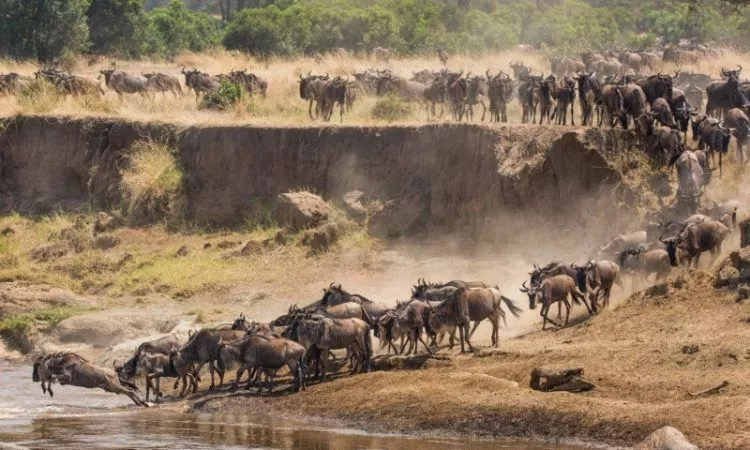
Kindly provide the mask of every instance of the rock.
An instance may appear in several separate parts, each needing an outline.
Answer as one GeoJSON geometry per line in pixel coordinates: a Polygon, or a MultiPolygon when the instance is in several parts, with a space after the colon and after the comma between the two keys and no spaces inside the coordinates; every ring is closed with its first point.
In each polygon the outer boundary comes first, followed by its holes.
{"type": "Polygon", "coordinates": [[[363,203],[365,194],[361,191],[356,190],[345,193],[343,197],[343,202],[345,211],[350,218],[357,221],[365,221],[367,214],[367,209],[363,203]]]}
{"type": "Polygon", "coordinates": [[[238,256],[244,256],[261,254],[265,246],[262,241],[248,241],[244,247],[239,251],[238,256]]]}
{"type": "Polygon", "coordinates": [[[114,247],[118,245],[121,241],[119,237],[109,234],[104,234],[98,236],[94,239],[93,246],[98,249],[102,250],[106,250],[114,247]]]}
{"type": "Polygon", "coordinates": [[[729,264],[725,264],[718,271],[714,285],[717,288],[738,286],[740,279],[740,273],[733,265],[729,264]]]}
{"type": "Polygon", "coordinates": [[[204,244],[203,249],[206,250],[211,248],[212,246],[212,244],[207,242],[207,243],[204,244]]]}
{"type": "Polygon", "coordinates": [[[237,241],[221,240],[216,246],[220,249],[226,249],[241,245],[241,241],[237,241]]]}
{"type": "Polygon", "coordinates": [[[660,283],[650,286],[646,291],[646,295],[650,297],[662,296],[666,296],[669,291],[669,287],[667,283],[660,283]]]}
{"type": "Polygon", "coordinates": [[[647,437],[645,440],[633,447],[636,450],[698,450],[698,447],[690,443],[684,435],[678,429],[668,426],[666,426],[657,430],[647,437]]]}
{"type": "Polygon", "coordinates": [[[189,254],[189,250],[188,247],[183,245],[177,250],[176,255],[178,257],[183,257],[188,255],[189,254]]]}
{"type": "Polygon", "coordinates": [[[368,230],[375,235],[383,237],[396,237],[414,232],[421,225],[425,222],[428,211],[428,203],[420,194],[412,193],[398,199],[388,201],[381,210],[373,215],[370,222],[368,230]]]}
{"type": "Polygon", "coordinates": [[[278,195],[275,214],[277,222],[282,226],[286,226],[296,229],[310,228],[315,227],[328,219],[329,210],[327,205],[321,197],[312,193],[303,191],[294,193],[283,193],[278,195]]]}
{"type": "Polygon", "coordinates": [[[327,223],[310,232],[309,239],[309,245],[314,252],[322,252],[328,250],[329,247],[336,242],[339,236],[339,229],[337,225],[333,223],[327,223]]]}

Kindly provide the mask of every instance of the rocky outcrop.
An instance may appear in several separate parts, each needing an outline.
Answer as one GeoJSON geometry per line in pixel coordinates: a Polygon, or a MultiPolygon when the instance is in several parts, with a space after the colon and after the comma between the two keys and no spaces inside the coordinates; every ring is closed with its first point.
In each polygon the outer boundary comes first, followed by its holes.
{"type": "Polygon", "coordinates": [[[731,287],[736,287],[741,284],[750,283],[750,248],[742,248],[738,250],[731,252],[729,256],[722,262],[717,270],[717,274],[715,284],[716,288],[731,287]]]}
{"type": "Polygon", "coordinates": [[[329,210],[325,201],[320,196],[307,192],[304,191],[300,192],[293,192],[278,194],[275,212],[277,222],[280,226],[295,229],[300,229],[316,227],[328,219],[329,210]]]}

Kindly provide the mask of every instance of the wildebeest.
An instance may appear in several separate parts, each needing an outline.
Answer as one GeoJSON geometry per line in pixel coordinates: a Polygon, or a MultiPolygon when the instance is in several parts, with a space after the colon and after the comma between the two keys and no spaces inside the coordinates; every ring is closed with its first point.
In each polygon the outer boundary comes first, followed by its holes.
{"type": "MultiPolygon", "coordinates": [[[[620,282],[619,276],[620,268],[616,263],[606,260],[592,260],[587,263],[581,268],[586,274],[586,280],[588,285],[589,295],[589,301],[594,311],[599,309],[598,302],[600,297],[603,299],[602,307],[608,307],[611,295],[611,291],[614,284],[620,282]]],[[[580,267],[574,265],[572,268],[578,270],[580,267]]]]}
{"type": "Polygon", "coordinates": [[[383,314],[388,311],[393,309],[392,307],[379,302],[373,301],[362,295],[358,294],[351,294],[342,288],[341,284],[331,283],[328,289],[324,289],[324,294],[320,301],[321,305],[328,307],[350,302],[360,304],[369,316],[375,321],[383,314]]]}
{"type": "Polygon", "coordinates": [[[99,96],[105,93],[97,81],[82,77],[73,75],[69,73],[51,69],[43,69],[34,73],[37,79],[43,79],[53,85],[61,93],[67,95],[79,96],[86,95],[99,96]]]}
{"type": "Polygon", "coordinates": [[[512,93],[512,81],[509,75],[501,71],[496,76],[491,76],[488,69],[486,73],[488,80],[488,94],[490,102],[490,121],[501,122],[507,122],[507,104],[511,97],[512,93]]]}
{"type": "Polygon", "coordinates": [[[176,77],[160,73],[144,73],[143,75],[147,81],[147,87],[150,92],[161,92],[164,94],[167,92],[171,92],[176,97],[182,94],[182,88],[179,81],[176,77]]]}
{"type": "Polygon", "coordinates": [[[20,89],[23,84],[28,83],[31,79],[27,77],[22,76],[17,73],[9,73],[5,74],[0,74],[0,95],[12,94],[16,93],[20,89]]]}
{"type": "Polygon", "coordinates": [[[572,296],[573,302],[578,303],[582,302],[586,305],[584,294],[579,291],[573,278],[567,275],[556,275],[544,279],[538,287],[527,287],[525,282],[520,290],[528,295],[530,309],[536,309],[536,304],[539,303],[543,306],[540,313],[543,319],[543,330],[546,330],[546,322],[550,322],[559,327],[560,325],[553,322],[548,317],[549,310],[551,305],[558,302],[562,302],[566,308],[566,317],[564,326],[567,326],[569,319],[571,304],[567,297],[572,296]]]}
{"type": "Polygon", "coordinates": [[[536,121],[537,108],[539,103],[540,95],[540,86],[543,79],[543,73],[538,76],[525,75],[521,79],[521,83],[518,88],[518,94],[522,109],[522,123],[535,123],[536,121]]]}
{"type": "Polygon", "coordinates": [[[692,127],[693,140],[698,141],[707,148],[712,162],[715,168],[715,154],[719,153],[719,163],[720,175],[722,174],[723,158],[723,154],[727,152],[731,134],[730,130],[724,127],[718,120],[705,116],[697,116],[693,118],[692,127]]]}
{"type": "Polygon", "coordinates": [[[358,364],[352,368],[352,373],[364,364],[365,371],[369,371],[371,367],[372,348],[370,334],[370,327],[364,321],[357,319],[333,319],[317,315],[303,313],[295,316],[287,332],[290,338],[300,343],[305,349],[304,362],[311,353],[318,353],[316,368],[316,373],[321,372],[321,379],[325,379],[326,375],[328,357],[330,350],[351,348],[353,354],[358,355],[360,359],[358,364]]]}
{"type": "Polygon", "coordinates": [[[720,74],[727,79],[724,81],[717,81],[712,83],[706,87],[706,91],[708,99],[706,106],[706,114],[717,117],[725,115],[731,108],[747,108],[750,104],[744,92],[739,80],[739,74],[743,67],[739,66],[739,68],[734,70],[722,69],[720,74]]]}
{"type": "Polygon", "coordinates": [[[709,268],[719,256],[721,252],[721,248],[723,240],[730,232],[729,228],[720,222],[716,221],[705,221],[699,223],[687,225],[684,230],[676,236],[666,239],[660,237],[660,241],[665,244],[669,257],[671,266],[678,266],[677,249],[681,250],[683,256],[688,259],[687,267],[697,267],[701,254],[706,251],[710,251],[712,255],[712,259],[709,263],[709,268]]]}
{"type": "Polygon", "coordinates": [[[642,128],[641,130],[636,119],[646,113],[648,109],[647,99],[642,89],[637,84],[629,83],[622,87],[623,106],[626,113],[631,116],[636,127],[636,131],[642,135],[644,134],[642,128]]]}
{"type": "Polygon", "coordinates": [[[522,62],[510,61],[509,66],[513,72],[515,80],[521,80],[527,76],[531,74],[531,67],[526,65],[522,62]]]}
{"type": "Polygon", "coordinates": [[[671,107],[668,101],[664,97],[659,97],[652,102],[652,111],[654,119],[658,121],[661,125],[673,128],[677,127],[671,107]]]}
{"type": "Polygon", "coordinates": [[[640,72],[643,66],[643,58],[640,54],[633,52],[622,52],[619,56],[619,60],[626,68],[630,68],[637,73],[640,72]]]}
{"type": "Polygon", "coordinates": [[[349,87],[348,80],[338,76],[331,80],[326,83],[320,98],[320,108],[324,121],[330,121],[335,104],[339,104],[340,111],[340,121],[343,122],[343,117],[346,106],[347,96],[347,91],[349,87]]]}
{"type": "MultiPolygon", "coordinates": [[[[305,387],[304,361],[305,347],[292,340],[259,334],[248,334],[241,339],[233,342],[225,342],[221,339],[219,343],[221,357],[224,361],[225,367],[231,360],[239,363],[235,384],[235,388],[245,370],[256,370],[256,377],[260,377],[262,372],[266,373],[268,381],[268,391],[271,392],[276,371],[284,366],[288,366],[290,373],[295,377],[295,392],[305,387]]],[[[247,382],[247,388],[250,388],[252,377],[247,382]]],[[[259,384],[259,391],[263,388],[259,384]]]]}
{"type": "Polygon", "coordinates": [[[424,94],[427,86],[418,82],[408,80],[404,78],[392,75],[390,72],[384,72],[378,80],[377,91],[377,95],[382,96],[388,94],[395,94],[407,100],[420,102],[424,103],[424,94]]]}
{"type": "Polygon", "coordinates": [[[113,69],[100,70],[100,74],[104,76],[106,86],[116,92],[121,100],[124,93],[125,94],[133,94],[137,93],[145,96],[149,91],[149,86],[148,79],[142,76],[132,75],[125,72],[113,69]]]}
{"type": "Polygon", "coordinates": [[[549,124],[554,114],[553,109],[554,100],[557,98],[557,85],[555,76],[552,74],[540,82],[540,119],[539,124],[542,124],[545,119],[549,124]]]}
{"type": "Polygon", "coordinates": [[[672,98],[669,102],[669,106],[673,115],[677,128],[682,132],[685,139],[687,138],[687,133],[689,126],[691,114],[695,109],[688,100],[687,97],[683,91],[679,89],[673,89],[673,94],[672,98]]]}
{"type": "Polygon", "coordinates": [[[704,171],[696,154],[690,151],[684,151],[676,158],[675,163],[678,173],[678,190],[676,196],[677,201],[693,214],[696,211],[699,200],[703,193],[702,188],[704,184],[704,171]]]}
{"type": "Polygon", "coordinates": [[[750,143],[750,120],[745,112],[742,109],[734,108],[729,110],[725,118],[725,126],[729,128],[737,141],[737,146],[740,162],[744,162],[744,147],[750,143]]]}
{"type": "Polygon", "coordinates": [[[675,72],[674,76],[664,75],[660,72],[655,75],[650,76],[637,81],[636,83],[642,90],[648,103],[652,105],[655,100],[661,97],[667,99],[672,99],[673,83],[674,85],[673,79],[677,77],[679,73],[675,72]]]}
{"type": "Polygon", "coordinates": [[[648,238],[647,232],[642,230],[626,234],[617,235],[613,237],[597,251],[597,258],[604,259],[609,259],[614,258],[620,254],[623,251],[629,248],[636,248],[646,243],[648,238]]]}
{"type": "Polygon", "coordinates": [[[299,87],[300,98],[308,101],[309,105],[308,112],[310,118],[315,119],[319,114],[321,106],[321,99],[329,78],[328,74],[324,75],[312,75],[309,71],[306,77],[301,76],[300,74],[299,87]],[[316,105],[315,111],[316,115],[314,118],[312,114],[313,104],[316,105]]]}
{"type": "Polygon", "coordinates": [[[553,114],[553,118],[557,117],[556,123],[559,125],[567,125],[567,110],[570,106],[571,116],[571,125],[575,125],[574,116],[574,108],[576,85],[575,81],[566,77],[561,83],[557,90],[557,106],[553,114]]]}
{"type": "Polygon", "coordinates": [[[489,90],[488,81],[482,76],[477,76],[471,77],[467,74],[467,88],[468,90],[466,100],[465,108],[467,120],[473,121],[474,109],[474,105],[479,104],[482,106],[483,110],[481,121],[485,120],[487,109],[485,102],[489,94],[489,90]]]}
{"type": "Polygon", "coordinates": [[[244,87],[247,92],[252,96],[256,93],[260,93],[262,97],[266,97],[268,84],[266,80],[253,73],[248,73],[246,68],[242,70],[234,70],[230,72],[229,79],[234,83],[244,87]]]}
{"type": "Polygon", "coordinates": [[[589,126],[593,125],[593,106],[601,101],[601,87],[597,76],[595,72],[585,73],[579,73],[574,78],[578,85],[578,93],[579,101],[582,112],[581,124],[584,126],[589,126]]]}
{"type": "Polygon", "coordinates": [[[447,81],[447,95],[450,102],[451,109],[454,119],[460,121],[463,117],[468,97],[468,88],[467,79],[462,77],[463,71],[456,76],[450,77],[447,81]]]}
{"type": "Polygon", "coordinates": [[[610,126],[614,128],[618,121],[623,129],[627,129],[628,121],[627,113],[625,109],[624,102],[623,90],[621,86],[613,85],[606,85],[602,87],[601,100],[603,108],[603,113],[598,123],[599,127],[606,116],[610,126]]]}
{"type": "Polygon", "coordinates": [[[373,69],[368,69],[363,71],[352,73],[358,86],[363,92],[370,94],[375,94],[377,90],[377,85],[379,77],[379,72],[373,69]]]}
{"type": "Polygon", "coordinates": [[[218,90],[221,85],[219,77],[211,76],[206,73],[200,72],[198,69],[194,68],[188,71],[182,68],[181,71],[185,78],[185,84],[188,89],[192,89],[195,93],[196,97],[196,103],[200,100],[200,95],[209,92],[218,90]]]}
{"type": "Polygon", "coordinates": [[[459,336],[461,347],[461,353],[465,353],[467,345],[469,350],[473,352],[473,348],[470,342],[470,316],[467,297],[467,288],[458,288],[450,296],[435,307],[430,306],[428,322],[431,328],[435,330],[445,326],[454,326],[458,328],[459,336]]]}
{"type": "Polygon", "coordinates": [[[639,284],[653,274],[656,282],[664,279],[669,273],[671,269],[669,256],[666,250],[662,249],[653,249],[649,250],[644,244],[626,249],[620,252],[618,256],[619,265],[624,272],[634,274],[633,283],[639,284]]]}
{"type": "Polygon", "coordinates": [[[120,379],[114,370],[94,366],[84,358],[74,353],[55,353],[39,359],[34,364],[32,375],[33,381],[43,381],[42,376],[49,382],[54,379],[62,385],[70,385],[88,388],[99,388],[108,392],[127,395],[137,406],[148,407],[148,404],[139,398],[135,386],[120,379]]]}
{"type": "Polygon", "coordinates": [[[398,353],[402,353],[408,343],[408,348],[406,354],[416,353],[419,341],[423,344],[428,353],[432,353],[428,345],[422,338],[422,329],[426,332],[428,336],[435,337],[438,330],[434,330],[430,327],[429,320],[429,309],[431,305],[429,300],[413,299],[409,301],[397,303],[395,312],[396,318],[393,324],[399,332],[406,337],[406,342],[402,341],[402,344],[398,353]]]}
{"type": "Polygon", "coordinates": [[[244,336],[245,332],[236,330],[217,330],[201,329],[191,336],[187,343],[183,345],[180,349],[170,353],[170,357],[175,368],[178,373],[183,376],[192,370],[193,365],[197,366],[194,373],[199,374],[203,365],[208,364],[209,371],[211,375],[211,383],[209,390],[215,388],[214,372],[218,372],[220,381],[219,386],[223,385],[223,380],[225,369],[219,355],[219,339],[228,342],[235,340],[240,339],[244,336]]]}
{"type": "Polygon", "coordinates": [[[505,312],[502,309],[502,303],[505,303],[509,310],[515,317],[519,317],[521,311],[512,300],[502,295],[498,289],[494,288],[487,288],[471,289],[463,288],[469,312],[469,319],[475,323],[469,333],[469,338],[472,336],[479,325],[483,320],[488,319],[492,325],[491,341],[493,346],[497,346],[499,342],[499,322],[501,318],[505,324],[506,320],[505,312]]]}

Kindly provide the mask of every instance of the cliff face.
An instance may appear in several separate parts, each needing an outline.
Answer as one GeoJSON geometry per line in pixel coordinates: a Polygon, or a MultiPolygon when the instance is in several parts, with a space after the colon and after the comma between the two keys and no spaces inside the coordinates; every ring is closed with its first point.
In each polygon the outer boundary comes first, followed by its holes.
{"type": "MultiPolygon", "coordinates": [[[[591,144],[590,133],[609,134],[617,132],[596,130],[580,131],[563,128],[515,125],[494,127],[466,124],[438,124],[421,126],[325,127],[200,126],[181,128],[169,124],[124,122],[113,119],[77,119],[38,117],[17,117],[3,121],[0,139],[0,207],[4,211],[16,210],[27,215],[84,208],[107,209],[116,207],[120,200],[120,173],[132,143],[143,138],[169,142],[177,150],[180,164],[186,175],[187,218],[199,224],[230,225],[240,222],[245,215],[272,201],[278,193],[293,189],[310,189],[333,201],[348,191],[358,189],[396,203],[408,199],[410,207],[422,209],[423,223],[450,228],[476,222],[478,218],[533,209],[572,215],[582,200],[624,180],[604,151],[591,144]]],[[[631,198],[638,193],[620,189],[622,196],[631,198]]]]}

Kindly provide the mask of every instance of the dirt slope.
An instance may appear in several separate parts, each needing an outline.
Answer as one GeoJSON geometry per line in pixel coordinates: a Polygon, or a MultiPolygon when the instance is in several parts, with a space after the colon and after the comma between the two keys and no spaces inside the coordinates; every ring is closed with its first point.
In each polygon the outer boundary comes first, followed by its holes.
{"type": "Polygon", "coordinates": [[[415,431],[438,430],[494,436],[506,435],[536,437],[551,440],[571,438],[617,445],[633,445],[661,426],[670,425],[684,431],[688,438],[702,448],[748,448],[750,444],[750,405],[747,400],[750,389],[746,382],[750,374],[750,330],[748,305],[735,303],[735,293],[713,290],[711,275],[699,271],[673,279],[666,296],[637,293],[618,306],[582,324],[558,331],[537,332],[501,343],[501,353],[484,357],[454,355],[450,366],[416,371],[375,372],[316,385],[304,393],[265,400],[245,397],[200,401],[200,409],[227,410],[255,405],[288,413],[336,419],[362,427],[384,431],[415,431]],[[592,392],[583,394],[541,393],[528,389],[530,371],[537,366],[563,367],[584,366],[585,376],[599,387],[592,392]],[[689,395],[725,380],[731,384],[718,394],[696,397],[689,395]],[[506,380],[518,382],[518,389],[506,380]]]}

